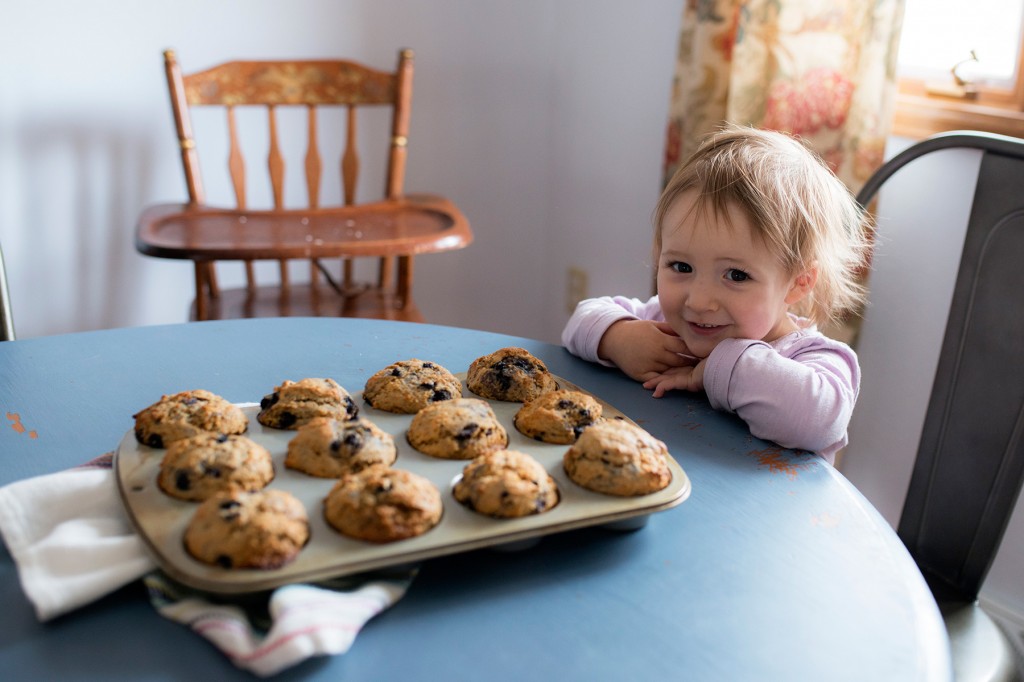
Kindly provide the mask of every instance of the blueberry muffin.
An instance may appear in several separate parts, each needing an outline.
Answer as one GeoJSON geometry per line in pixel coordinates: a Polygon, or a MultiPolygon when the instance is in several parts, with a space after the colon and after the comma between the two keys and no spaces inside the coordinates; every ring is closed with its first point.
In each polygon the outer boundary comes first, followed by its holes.
{"type": "Polygon", "coordinates": [[[479,513],[497,518],[512,518],[542,513],[554,507],[559,499],[557,486],[554,480],[537,460],[522,452],[511,450],[496,450],[478,457],[464,467],[461,479],[454,485],[453,494],[457,500],[479,513]]]}
{"type": "Polygon", "coordinates": [[[357,471],[375,464],[391,465],[396,460],[397,452],[393,437],[366,419],[342,420],[327,418],[317,418],[300,427],[288,445],[284,466],[313,476],[325,478],[338,478],[344,473],[357,471]]]}
{"type": "Polygon", "coordinates": [[[656,439],[643,429],[623,420],[604,420],[585,429],[575,444],[570,447],[563,457],[564,470],[571,480],[582,487],[600,493],[619,496],[635,496],[649,494],[669,486],[672,476],[668,466],[668,450],[664,443],[656,439]]]}
{"type": "Polygon", "coordinates": [[[219,492],[262,490],[274,477],[274,469],[270,453],[266,448],[244,435],[202,434],[170,443],[162,460],[157,480],[159,488],[165,493],[175,498],[190,501],[202,501],[219,492]]]}
{"type": "Polygon", "coordinates": [[[249,421],[240,407],[211,392],[199,389],[162,396],[160,400],[134,415],[135,423],[134,434],[139,443],[156,448],[166,448],[171,442],[203,433],[226,434],[241,434],[247,431],[249,421]]]}
{"type": "Polygon", "coordinates": [[[308,378],[295,382],[286,380],[271,393],[262,399],[257,419],[260,424],[273,428],[294,430],[313,419],[320,417],[328,417],[342,420],[355,419],[358,415],[358,408],[347,391],[331,378],[308,378]]]}
{"type": "Polygon", "coordinates": [[[394,363],[374,374],[366,383],[363,395],[365,401],[373,408],[395,413],[413,414],[429,404],[461,397],[462,387],[461,381],[448,370],[439,364],[414,358],[394,363]]]}
{"type": "Polygon", "coordinates": [[[308,517],[302,503],[288,492],[269,489],[256,492],[239,492],[219,493],[200,504],[185,531],[184,542],[189,554],[203,563],[230,569],[275,569],[284,566],[295,558],[309,540],[310,534],[308,517]]]}
{"type": "Polygon", "coordinates": [[[508,347],[477,359],[472,362],[467,374],[467,387],[475,394],[485,398],[513,402],[526,402],[557,388],[556,381],[543,362],[522,348],[508,347]]]}
{"type": "Polygon", "coordinates": [[[546,393],[524,404],[514,416],[513,421],[515,428],[524,435],[539,441],[555,444],[573,444],[584,429],[601,419],[603,406],[592,396],[576,390],[554,390],[546,393]]]}
{"type": "Polygon", "coordinates": [[[343,475],[324,499],[324,518],[330,526],[348,537],[378,543],[386,543],[419,536],[434,527],[441,519],[443,507],[440,492],[428,479],[408,471],[381,466],[373,466],[358,472],[343,475]]]}
{"type": "Polygon", "coordinates": [[[430,405],[422,409],[413,417],[407,432],[407,440],[416,450],[431,456],[447,459],[472,459],[491,450],[506,448],[508,441],[508,435],[488,402],[478,399],[459,398],[430,405]]]}

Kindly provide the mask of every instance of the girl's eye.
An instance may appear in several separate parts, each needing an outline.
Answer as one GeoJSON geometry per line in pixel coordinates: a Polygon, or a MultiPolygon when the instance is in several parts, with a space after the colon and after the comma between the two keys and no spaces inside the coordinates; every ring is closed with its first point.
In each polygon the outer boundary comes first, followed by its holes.
{"type": "Polygon", "coordinates": [[[734,268],[730,269],[726,272],[726,277],[729,281],[734,282],[743,282],[749,280],[749,274],[743,271],[734,268]]]}
{"type": "Polygon", "coordinates": [[[692,273],[692,267],[688,263],[676,261],[669,264],[669,268],[679,273],[692,273]]]}

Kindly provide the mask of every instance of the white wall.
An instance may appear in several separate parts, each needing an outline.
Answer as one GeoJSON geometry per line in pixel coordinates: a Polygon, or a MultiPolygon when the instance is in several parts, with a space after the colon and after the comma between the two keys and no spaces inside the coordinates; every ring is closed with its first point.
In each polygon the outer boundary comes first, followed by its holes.
{"type": "Polygon", "coordinates": [[[565,318],[566,270],[571,265],[588,270],[592,295],[617,292],[648,293],[649,217],[659,190],[663,141],[682,0],[516,0],[325,0],[141,3],[128,0],[39,0],[5,5],[0,32],[0,240],[6,259],[19,338],[93,329],[184,321],[193,292],[191,268],[185,263],[141,257],[132,246],[135,217],[146,204],[184,200],[185,192],[162,70],[161,50],[174,47],[186,72],[234,58],[347,56],[380,68],[393,68],[398,47],[412,47],[417,54],[407,191],[432,191],[452,197],[469,216],[477,241],[467,250],[417,260],[418,301],[429,321],[557,341],[565,318]]]}

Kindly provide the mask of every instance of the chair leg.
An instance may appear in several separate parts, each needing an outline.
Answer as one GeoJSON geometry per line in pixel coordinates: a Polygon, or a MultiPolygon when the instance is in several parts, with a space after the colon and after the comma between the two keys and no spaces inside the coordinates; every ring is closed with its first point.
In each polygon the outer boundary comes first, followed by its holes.
{"type": "Polygon", "coordinates": [[[208,315],[207,270],[208,263],[197,261],[194,268],[195,272],[195,285],[196,319],[201,321],[206,320],[208,315]]]}
{"type": "Polygon", "coordinates": [[[399,261],[397,288],[397,295],[400,309],[404,311],[411,302],[412,298],[411,294],[413,273],[413,260],[411,256],[400,256],[399,261]]]}
{"type": "Polygon", "coordinates": [[[13,316],[11,308],[10,299],[2,251],[0,251],[0,341],[8,341],[15,340],[16,338],[13,322],[13,316]]]}
{"type": "Polygon", "coordinates": [[[392,285],[393,273],[393,259],[388,256],[379,258],[378,271],[378,280],[377,284],[378,288],[381,292],[385,292],[389,291],[392,285]]]}
{"type": "Polygon", "coordinates": [[[206,283],[209,295],[213,299],[217,299],[220,295],[215,264],[214,262],[206,262],[204,270],[205,270],[206,283]]]}

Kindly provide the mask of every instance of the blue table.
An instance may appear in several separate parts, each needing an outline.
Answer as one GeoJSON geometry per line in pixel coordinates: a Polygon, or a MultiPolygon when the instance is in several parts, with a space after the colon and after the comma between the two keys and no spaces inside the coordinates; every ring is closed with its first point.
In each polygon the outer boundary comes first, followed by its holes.
{"type": "MultiPolygon", "coordinates": [[[[274,679],[335,680],[667,680],[950,680],[949,649],[939,613],[917,568],[887,523],[840,473],[818,459],[753,438],[738,418],[711,410],[703,396],[678,394],[659,399],[618,372],[578,360],[561,347],[517,337],[430,325],[353,319],[267,319],[120,329],[0,343],[0,485],[75,465],[113,448],[133,423],[131,415],[163,394],[200,386],[237,402],[255,401],[283,379],[326,375],[357,392],[372,373],[396,360],[417,357],[436,361],[459,373],[476,357],[510,345],[522,346],[544,360],[552,371],[607,400],[665,442],[692,481],[692,494],[681,506],[653,515],[645,528],[629,534],[594,528],[545,537],[537,546],[517,553],[484,550],[427,561],[406,597],[369,623],[346,655],[307,661],[274,679]]],[[[19,585],[15,566],[5,548],[0,551],[0,675],[5,679],[252,679],[196,634],[157,615],[138,583],[48,624],[39,624],[19,585]]]]}

